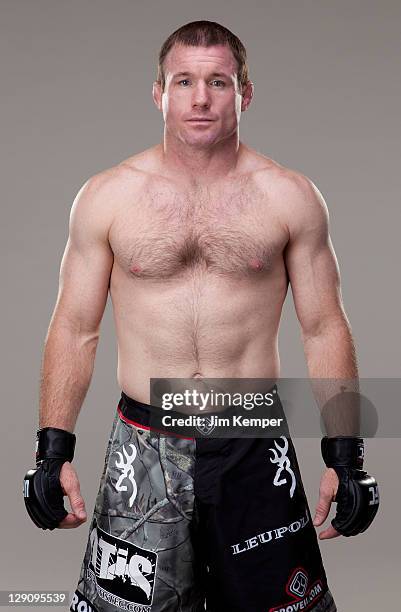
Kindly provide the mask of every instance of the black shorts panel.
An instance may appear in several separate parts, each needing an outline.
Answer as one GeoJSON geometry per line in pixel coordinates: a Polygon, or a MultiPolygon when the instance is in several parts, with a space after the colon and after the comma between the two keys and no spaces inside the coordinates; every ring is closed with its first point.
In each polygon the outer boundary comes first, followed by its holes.
{"type": "Polygon", "coordinates": [[[207,441],[198,440],[195,468],[195,506],[198,525],[197,554],[202,557],[206,566],[206,584],[208,608],[211,612],[220,610],[266,612],[280,609],[294,601],[304,601],[301,610],[312,609],[328,590],[326,576],[302,481],[292,440],[283,436],[276,439],[240,439],[222,440],[220,449],[216,440],[210,450],[207,441]],[[212,469],[206,469],[209,462],[212,469]]]}

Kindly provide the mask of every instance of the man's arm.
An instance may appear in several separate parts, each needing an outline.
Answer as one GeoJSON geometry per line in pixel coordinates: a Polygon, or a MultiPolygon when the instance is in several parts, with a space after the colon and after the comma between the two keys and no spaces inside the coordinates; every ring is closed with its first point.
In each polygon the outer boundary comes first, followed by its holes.
{"type": "Polygon", "coordinates": [[[309,179],[298,174],[292,182],[289,222],[290,239],[286,251],[286,265],[288,272],[297,316],[301,326],[302,338],[310,377],[317,379],[356,379],[358,375],[355,349],[350,327],[342,302],[339,268],[329,234],[329,217],[327,207],[321,194],[309,179]]]}
{"type": "Polygon", "coordinates": [[[69,236],[61,264],[58,296],[46,338],[41,371],[39,427],[57,427],[72,432],[88,389],[93,371],[95,355],[98,342],[100,325],[106,304],[110,277],[113,261],[113,255],[108,240],[108,231],[111,223],[110,184],[112,170],[91,178],[80,190],[72,206],[69,227],[69,236]]]}
{"type": "MultiPolygon", "coordinates": [[[[301,327],[304,350],[315,397],[321,409],[331,397],[340,393],[344,379],[353,381],[357,389],[358,371],[354,344],[349,323],[343,308],[340,284],[339,268],[329,234],[329,217],[327,207],[321,194],[309,179],[301,175],[296,175],[291,182],[288,195],[290,210],[288,226],[290,238],[286,251],[286,264],[292,289],[295,308],[301,327]]],[[[332,503],[337,493],[339,480],[334,469],[329,468],[324,471],[320,484],[319,497],[316,507],[313,524],[318,527],[326,520],[332,503]]],[[[325,414],[324,419],[329,435],[338,435],[337,426],[344,427],[350,435],[358,435],[358,410],[354,410],[355,406],[350,406],[350,411],[339,405],[334,414],[325,414]]],[[[336,529],[331,525],[319,534],[319,539],[333,538],[339,535],[336,529]]]]}

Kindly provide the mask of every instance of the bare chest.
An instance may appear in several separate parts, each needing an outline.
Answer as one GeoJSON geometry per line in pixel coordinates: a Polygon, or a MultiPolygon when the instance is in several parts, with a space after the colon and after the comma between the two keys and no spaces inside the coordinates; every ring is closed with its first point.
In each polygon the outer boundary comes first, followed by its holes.
{"type": "Polygon", "coordinates": [[[112,226],[109,237],[115,260],[123,271],[134,279],[171,279],[191,271],[202,270],[215,274],[243,277],[264,276],[271,273],[277,260],[281,258],[287,239],[287,233],[277,216],[277,212],[268,200],[258,193],[247,190],[237,190],[230,193],[191,193],[181,194],[170,192],[149,193],[121,209],[112,226]]]}

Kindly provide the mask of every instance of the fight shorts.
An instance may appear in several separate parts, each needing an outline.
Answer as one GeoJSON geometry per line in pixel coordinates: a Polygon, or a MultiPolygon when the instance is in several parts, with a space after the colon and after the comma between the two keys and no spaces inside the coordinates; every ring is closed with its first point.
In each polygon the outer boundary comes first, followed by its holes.
{"type": "Polygon", "coordinates": [[[88,541],[77,588],[69,605],[72,612],[321,612],[336,612],[336,606],[328,586],[316,535],[302,481],[295,450],[290,435],[271,438],[222,438],[202,437],[186,438],[149,427],[149,413],[156,408],[139,402],[122,393],[114,420],[90,528],[88,541]]]}

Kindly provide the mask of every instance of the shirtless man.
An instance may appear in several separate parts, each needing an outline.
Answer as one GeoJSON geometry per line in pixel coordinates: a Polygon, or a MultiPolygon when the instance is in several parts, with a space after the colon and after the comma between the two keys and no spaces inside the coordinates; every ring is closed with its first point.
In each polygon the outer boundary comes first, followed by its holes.
{"type": "MultiPolygon", "coordinates": [[[[250,107],[254,89],[247,72],[245,48],[235,35],[214,22],[193,22],[174,32],[161,48],[158,78],[153,87],[153,100],[165,119],[163,142],[91,178],[79,191],[71,211],[69,236],[61,267],[59,292],[45,344],[41,384],[37,467],[25,481],[25,500],[32,519],[43,528],[74,528],[86,521],[85,507],[73,465],[76,421],[91,380],[101,320],[110,289],[118,343],[118,381],[122,394],[114,421],[78,587],[71,603],[71,611],[198,611],[206,609],[212,612],[261,612],[292,609],[335,612],[336,607],[327,583],[314,528],[325,521],[343,476],[361,472],[361,438],[341,440],[323,455],[327,466],[320,483],[320,497],[312,523],[291,438],[285,441],[288,467],[283,487],[272,481],[277,470],[267,458],[272,439],[212,441],[208,444],[161,434],[147,427],[150,378],[249,378],[278,379],[280,366],[277,342],[280,316],[290,282],[311,378],[357,379],[357,368],[350,328],[342,305],[338,268],[328,232],[328,213],[323,197],[309,179],[250,149],[239,140],[239,116],[250,107]],[[69,497],[71,512],[63,509],[63,494],[69,497]],[[41,483],[42,495],[33,479],[41,483]]],[[[320,539],[363,532],[374,516],[350,516],[347,494],[342,501],[342,520],[320,532],[320,539]]],[[[377,484],[369,477],[378,501],[377,484]]]]}

